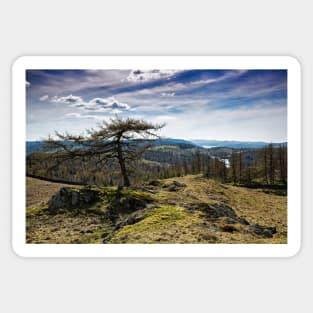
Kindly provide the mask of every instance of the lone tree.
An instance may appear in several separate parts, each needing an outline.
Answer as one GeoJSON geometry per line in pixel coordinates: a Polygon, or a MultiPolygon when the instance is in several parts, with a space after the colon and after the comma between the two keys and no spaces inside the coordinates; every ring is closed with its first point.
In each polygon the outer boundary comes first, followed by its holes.
{"type": "Polygon", "coordinates": [[[138,160],[146,149],[152,146],[153,140],[161,137],[156,132],[165,126],[165,124],[155,124],[138,119],[131,118],[123,119],[116,117],[108,122],[104,121],[98,127],[98,129],[93,129],[87,130],[87,135],[74,136],[67,133],[63,134],[56,132],[56,139],[49,136],[45,143],[45,150],[50,152],[49,157],[53,158],[58,162],[53,167],[55,168],[64,161],[82,157],[86,158],[98,156],[98,163],[105,163],[113,159],[117,160],[120,168],[120,172],[123,179],[123,186],[130,186],[129,171],[129,164],[133,161],[138,160]]]}

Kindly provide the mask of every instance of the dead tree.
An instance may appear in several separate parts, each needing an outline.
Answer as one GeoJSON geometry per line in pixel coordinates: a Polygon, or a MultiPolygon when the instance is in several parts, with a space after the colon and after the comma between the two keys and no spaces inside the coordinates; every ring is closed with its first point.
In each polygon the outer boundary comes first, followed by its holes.
{"type": "Polygon", "coordinates": [[[51,152],[47,154],[49,158],[53,158],[56,162],[55,167],[64,161],[82,157],[89,158],[96,156],[98,157],[98,164],[104,164],[113,159],[117,160],[120,168],[120,172],[123,179],[123,186],[130,186],[130,181],[129,177],[130,169],[130,164],[134,161],[140,159],[144,151],[153,145],[154,139],[160,138],[156,132],[166,125],[164,124],[154,124],[142,120],[131,118],[123,119],[116,117],[107,122],[104,122],[98,126],[98,129],[93,129],[87,130],[87,135],[82,136],[78,136],[56,132],[56,139],[50,136],[45,142],[45,150],[51,152]]]}

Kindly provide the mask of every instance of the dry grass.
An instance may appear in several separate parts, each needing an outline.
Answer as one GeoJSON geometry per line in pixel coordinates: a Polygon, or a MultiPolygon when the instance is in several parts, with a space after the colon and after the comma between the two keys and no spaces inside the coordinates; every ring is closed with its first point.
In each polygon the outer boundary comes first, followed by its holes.
{"type": "MultiPolygon", "coordinates": [[[[107,243],[287,243],[287,197],[264,193],[262,190],[244,188],[223,184],[213,180],[208,180],[201,177],[188,175],[184,177],[162,180],[162,186],[148,186],[154,190],[151,194],[153,207],[142,219],[134,224],[125,226],[117,230],[105,220],[101,214],[96,214],[93,208],[83,212],[78,211],[52,215],[45,208],[46,204],[50,197],[63,185],[43,182],[43,181],[28,180],[27,191],[29,202],[37,204],[27,211],[27,242],[38,243],[102,243],[104,237],[109,235],[107,243]],[[249,232],[245,226],[239,223],[229,224],[226,218],[220,218],[214,221],[206,219],[202,211],[197,210],[193,211],[187,210],[191,205],[196,206],[201,203],[216,205],[224,204],[231,207],[239,217],[243,217],[251,224],[259,224],[263,226],[276,227],[277,231],[273,238],[262,238],[253,233],[249,232]],[[187,186],[171,192],[165,187],[171,184],[175,180],[187,186]]],[[[126,191],[131,195],[142,195],[146,197],[146,193],[139,191],[126,191]]],[[[102,208],[108,204],[107,200],[95,205],[102,208]]],[[[107,189],[112,192],[112,188],[107,189]]]]}
{"type": "Polygon", "coordinates": [[[54,194],[58,192],[61,187],[67,186],[71,186],[73,185],[69,185],[60,183],[55,183],[47,181],[37,179],[29,177],[26,177],[26,209],[31,208],[37,206],[42,206],[46,204],[54,194]]]}

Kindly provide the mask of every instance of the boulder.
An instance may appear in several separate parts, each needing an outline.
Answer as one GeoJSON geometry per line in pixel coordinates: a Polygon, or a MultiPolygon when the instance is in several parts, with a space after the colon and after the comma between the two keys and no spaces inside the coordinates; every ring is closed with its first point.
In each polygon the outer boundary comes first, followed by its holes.
{"type": "Polygon", "coordinates": [[[147,211],[145,210],[140,210],[135,212],[134,212],[130,214],[123,220],[117,223],[114,229],[114,231],[118,230],[123,227],[128,225],[132,225],[140,221],[146,217],[147,211]]]}
{"type": "Polygon", "coordinates": [[[212,219],[227,218],[227,224],[231,224],[238,223],[245,225],[249,224],[244,218],[240,217],[238,217],[235,211],[231,207],[226,204],[222,203],[217,205],[212,205],[205,203],[197,203],[190,205],[188,208],[189,211],[193,211],[197,210],[201,211],[204,215],[204,217],[208,219],[212,219]]]}
{"type": "Polygon", "coordinates": [[[153,186],[157,187],[162,185],[160,181],[158,180],[153,180],[148,183],[149,186],[153,186]]]}
{"type": "Polygon", "coordinates": [[[183,183],[181,183],[177,181],[173,181],[173,183],[171,183],[178,187],[182,187],[180,188],[185,187],[187,186],[187,185],[183,183]]]}
{"type": "Polygon", "coordinates": [[[262,226],[258,224],[251,224],[253,225],[249,225],[248,227],[250,231],[251,232],[256,235],[265,238],[272,238],[275,233],[277,233],[276,227],[268,227],[262,226]]]}
{"type": "Polygon", "coordinates": [[[60,209],[65,209],[84,208],[89,206],[98,200],[99,200],[99,193],[95,190],[89,188],[75,189],[68,187],[62,187],[57,194],[52,197],[48,204],[48,210],[53,211],[60,209]]]}
{"type": "Polygon", "coordinates": [[[167,186],[168,190],[169,191],[173,192],[178,191],[182,188],[186,187],[187,185],[183,183],[181,183],[177,181],[173,181],[170,185],[167,186]]]}

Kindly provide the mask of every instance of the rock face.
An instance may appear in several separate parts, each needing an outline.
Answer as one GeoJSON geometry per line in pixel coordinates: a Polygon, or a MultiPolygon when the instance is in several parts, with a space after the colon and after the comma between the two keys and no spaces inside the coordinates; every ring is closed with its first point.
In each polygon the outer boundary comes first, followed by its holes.
{"type": "Polygon", "coordinates": [[[99,194],[97,191],[87,188],[80,189],[80,190],[67,187],[62,187],[56,195],[53,196],[49,202],[48,209],[52,211],[60,209],[83,208],[89,206],[98,200],[99,200],[99,194]]]}

